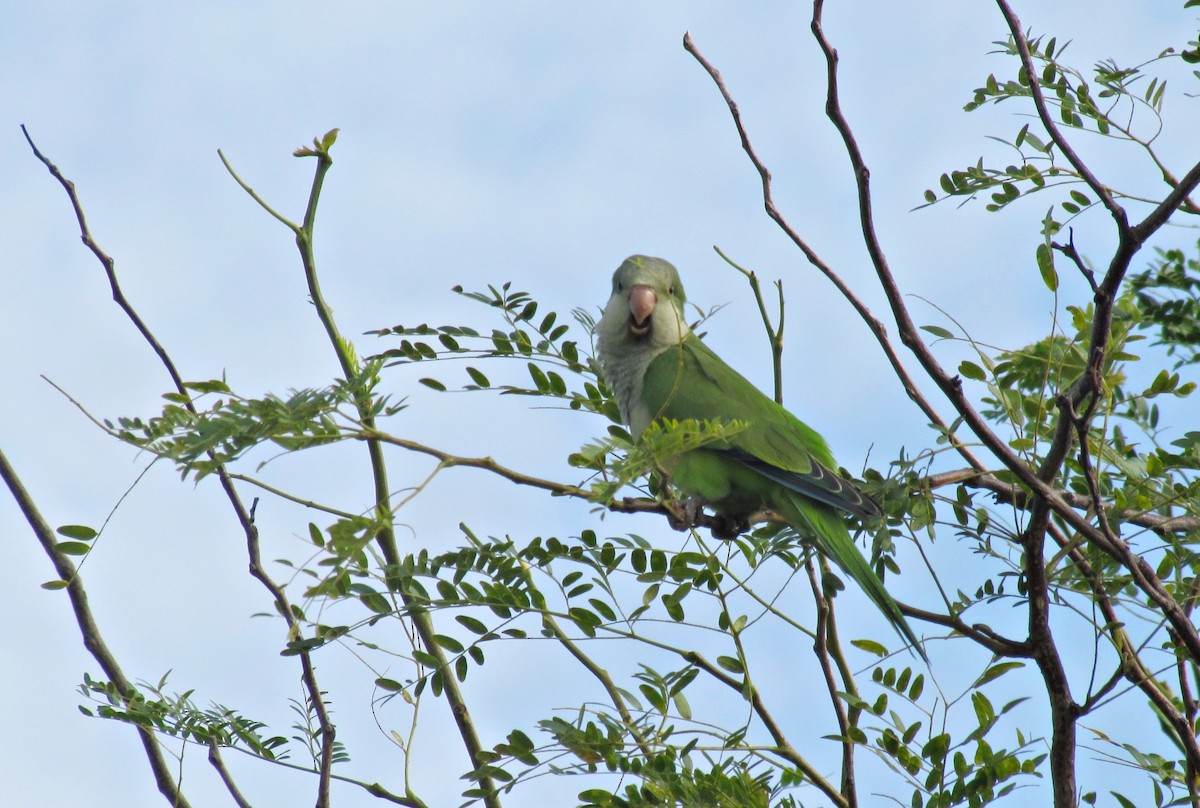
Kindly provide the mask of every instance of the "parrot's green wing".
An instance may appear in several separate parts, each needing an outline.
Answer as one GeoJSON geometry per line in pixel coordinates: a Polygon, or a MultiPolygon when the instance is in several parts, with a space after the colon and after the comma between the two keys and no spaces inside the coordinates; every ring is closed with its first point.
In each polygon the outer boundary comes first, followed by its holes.
{"type": "Polygon", "coordinates": [[[836,472],[837,465],[823,439],[719,358],[693,334],[676,346],[666,349],[650,362],[643,380],[642,399],[654,418],[741,421],[747,426],[724,441],[710,444],[677,459],[672,476],[680,487],[709,501],[719,511],[742,517],[764,506],[776,511],[846,573],[880,609],[904,639],[924,657],[923,650],[898,607],[854,543],[836,508],[863,519],[880,513],[877,505],[836,472]]]}
{"type": "Polygon", "coordinates": [[[732,436],[726,445],[718,445],[729,457],[763,477],[797,493],[862,518],[878,515],[878,507],[834,471],[837,466],[825,442],[818,434],[773,400],[767,397],[693,335],[689,335],[679,347],[665,350],[650,363],[644,380],[643,399],[654,417],[703,420],[721,419],[745,422],[746,428],[732,436]]]}

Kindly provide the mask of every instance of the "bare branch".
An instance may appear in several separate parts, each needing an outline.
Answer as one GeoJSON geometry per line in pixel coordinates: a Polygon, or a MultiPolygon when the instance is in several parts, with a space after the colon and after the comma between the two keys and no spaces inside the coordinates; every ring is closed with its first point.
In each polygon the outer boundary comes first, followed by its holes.
{"type": "Polygon", "coordinates": [[[1179,182],[1171,193],[1141,222],[1132,228],[1133,237],[1140,242],[1144,242],[1155,232],[1182,206],[1189,203],[1187,196],[1200,185],[1200,163],[1197,163],[1179,182]]]}
{"type": "MultiPolygon", "coordinates": [[[[925,397],[904,365],[888,336],[886,327],[844,281],[809,245],[779,212],[773,199],[770,173],[755,151],[741,119],[738,107],[728,90],[720,73],[700,52],[689,33],[684,36],[684,47],[710,75],[730,110],[744,150],[759,174],[762,182],[764,206],[768,215],[800,250],[814,267],[829,279],[856,311],[875,337],[907,394],[930,420],[948,434],[948,428],[938,412],[925,397]]],[[[955,441],[955,448],[969,465],[982,469],[983,465],[965,446],[955,441]]]]}

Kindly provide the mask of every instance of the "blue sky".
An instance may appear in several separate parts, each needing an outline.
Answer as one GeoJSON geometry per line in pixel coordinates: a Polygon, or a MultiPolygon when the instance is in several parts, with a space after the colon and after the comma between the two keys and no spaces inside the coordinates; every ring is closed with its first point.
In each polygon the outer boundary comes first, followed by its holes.
{"type": "MultiPolygon", "coordinates": [[[[693,302],[727,306],[708,326],[710,344],[755,382],[770,385],[769,359],[751,299],[711,245],[770,279],[782,277],[789,295],[785,393],[790,407],[822,432],[849,468],[930,445],[923,418],[896,384],[865,327],[763,214],[757,176],[740,150],[727,110],[707,76],[680,46],[685,30],[726,76],[788,218],[882,316],[882,300],[861,246],[847,161],[823,112],[823,63],[796,3],[764,2],[734,11],[721,3],[212,3],[188,8],[150,4],[25,3],[9,11],[0,39],[0,109],[7,170],[0,192],[1,334],[0,444],[53,524],[102,522],[147,462],[102,435],[38,375],[45,374],[103,417],[153,413],[167,379],[110,299],[99,266],[81,246],[65,196],[28,151],[18,125],[76,182],[96,238],[116,260],[125,290],[190,379],[220,377],[251,393],[319,385],[336,375],[336,364],[310,311],[291,238],[240,191],[216,159],[221,147],[243,178],[284,212],[299,217],[313,167],[289,153],[334,126],[342,129],[322,204],[317,246],[325,291],[346,334],[402,323],[479,321],[482,312],[448,291],[510,281],[560,312],[603,304],[611,271],[628,253],[660,254],[679,265],[693,302]]],[[[829,3],[826,28],[843,56],[843,102],[873,171],[879,231],[901,285],[956,316],[982,341],[1015,348],[1045,334],[1054,305],[1032,265],[1041,200],[989,216],[978,203],[912,211],[940,173],[1004,151],[985,135],[1011,136],[1022,123],[1012,102],[966,116],[960,108],[987,73],[1013,67],[988,51],[1005,30],[998,12],[985,2],[886,3],[829,3]]],[[[120,507],[84,571],[102,628],[129,674],[153,680],[170,668],[180,687],[290,724],[282,696],[298,694],[292,667],[260,648],[279,643],[279,624],[248,617],[267,603],[243,571],[238,533],[210,480],[194,488],[165,466],[153,468],[120,507]]],[[[9,616],[9,651],[0,658],[11,729],[0,743],[0,777],[14,805],[147,806],[157,799],[132,731],[79,717],[73,688],[93,665],[81,648],[65,597],[38,589],[53,573],[10,500],[0,496],[0,535],[8,539],[0,580],[0,611],[9,616]]],[[[600,422],[507,401],[415,392],[397,431],[464,454],[487,454],[533,473],[571,478],[564,457],[604,429],[600,422]]],[[[516,491],[478,472],[446,472],[401,515],[421,546],[447,546],[464,519],[485,534],[574,533],[595,522],[584,507],[516,491]]],[[[1128,64],[1185,41],[1196,20],[1173,5],[1090,2],[1017,8],[1033,29],[1072,38],[1076,65],[1111,56],[1128,64]]],[[[365,506],[360,447],[338,447],[311,462],[278,461],[266,471],[272,480],[353,508],[365,506]]],[[[364,673],[350,658],[325,661],[357,751],[377,745],[374,727],[351,722],[365,708],[364,673]]],[[[1197,102],[1174,94],[1162,151],[1181,174],[1196,158],[1197,102]]],[[[239,762],[259,805],[307,799],[307,781],[239,762]]],[[[276,556],[300,556],[305,513],[272,505],[263,510],[276,556]]],[[[1077,138],[1081,151],[1114,181],[1151,172],[1095,139],[1077,138]]],[[[195,804],[216,804],[218,788],[194,750],[186,784],[195,804]]],[[[1076,243],[1098,257],[1112,244],[1103,220],[1080,220],[1076,243]]],[[[603,529],[674,538],[660,521],[609,518],[603,529]]],[[[393,475],[398,485],[421,481],[430,465],[399,455],[393,475]]],[[[449,805],[459,787],[432,774],[422,781],[433,801],[449,805]]],[[[355,756],[358,774],[398,765],[385,749],[355,756]]],[[[440,704],[422,719],[431,734],[425,766],[438,759],[440,704]]],[[[917,322],[946,324],[937,310],[913,296],[917,322]]],[[[851,601],[843,609],[879,633],[869,608],[851,601]]],[[[1165,232],[1164,247],[1194,244],[1192,231],[1165,232]]],[[[1065,277],[1063,299],[1080,297],[1082,283],[1065,277]]],[[[391,380],[402,395],[416,376],[397,373],[391,380]]],[[[513,702],[512,693],[492,683],[496,703],[513,702]]],[[[368,804],[345,790],[340,805],[368,804]]],[[[900,597],[921,601],[916,581],[900,597]]]]}

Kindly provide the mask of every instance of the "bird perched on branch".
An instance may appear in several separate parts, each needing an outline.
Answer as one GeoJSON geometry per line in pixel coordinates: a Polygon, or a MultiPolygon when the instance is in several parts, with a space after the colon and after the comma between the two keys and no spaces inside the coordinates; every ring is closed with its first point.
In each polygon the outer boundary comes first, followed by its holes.
{"type": "Polygon", "coordinates": [[[924,656],[921,646],[893,598],[857,548],[839,511],[864,519],[879,515],[879,507],[841,474],[823,438],[721,360],[689,329],[684,312],[685,295],[676,267],[663,259],[637,255],[627,258],[613,275],[611,296],[596,327],[598,354],[607,382],[615,394],[622,417],[636,437],[659,419],[738,422],[742,426],[724,438],[687,450],[666,462],[671,481],[682,491],[711,507],[730,524],[746,526],[750,515],[769,508],[858,585],[905,640],[924,656]]]}

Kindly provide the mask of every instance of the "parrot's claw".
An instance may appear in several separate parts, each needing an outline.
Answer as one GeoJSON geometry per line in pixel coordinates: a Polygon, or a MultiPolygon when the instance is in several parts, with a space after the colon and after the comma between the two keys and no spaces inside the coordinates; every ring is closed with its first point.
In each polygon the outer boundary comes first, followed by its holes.
{"type": "Polygon", "coordinates": [[[670,510],[668,514],[668,522],[673,529],[683,532],[695,527],[703,511],[703,501],[696,497],[689,497],[670,510]]]}
{"type": "Polygon", "coordinates": [[[750,522],[745,516],[738,516],[718,515],[711,529],[712,536],[719,540],[733,540],[750,529],[750,522]]]}

